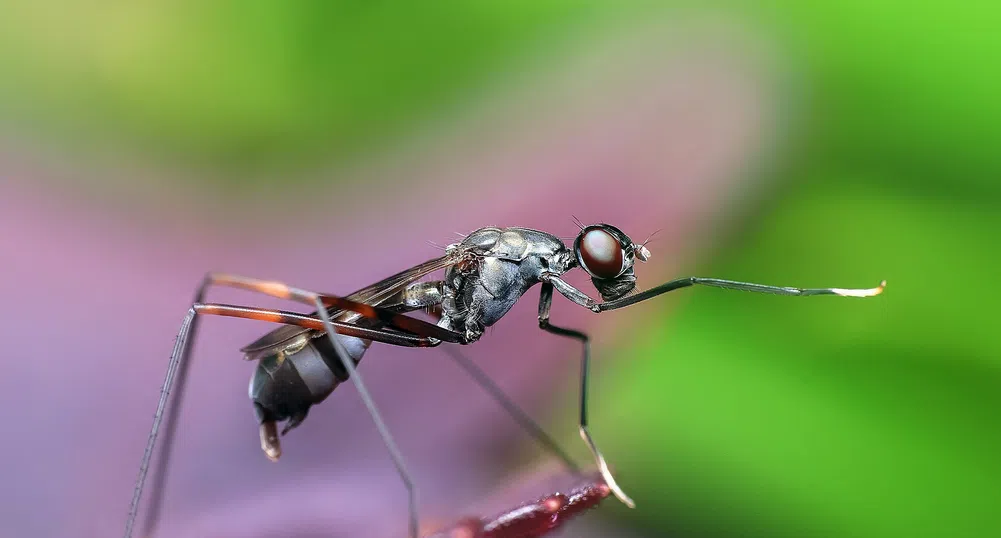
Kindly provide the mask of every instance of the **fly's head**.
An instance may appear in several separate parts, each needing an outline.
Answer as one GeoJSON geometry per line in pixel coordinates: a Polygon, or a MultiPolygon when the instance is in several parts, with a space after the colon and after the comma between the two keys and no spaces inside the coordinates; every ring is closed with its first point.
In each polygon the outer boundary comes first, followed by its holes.
{"type": "Polygon", "coordinates": [[[631,293],[636,288],[636,279],[633,268],[636,259],[645,263],[650,257],[650,252],[644,245],[635,243],[624,233],[616,227],[603,223],[583,227],[575,240],[573,249],[578,265],[590,275],[593,284],[605,301],[618,299],[631,293]]]}

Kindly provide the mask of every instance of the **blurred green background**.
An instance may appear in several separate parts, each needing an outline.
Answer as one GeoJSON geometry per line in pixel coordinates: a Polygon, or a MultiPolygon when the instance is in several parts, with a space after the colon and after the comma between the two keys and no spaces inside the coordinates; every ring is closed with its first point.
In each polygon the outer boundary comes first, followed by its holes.
{"type": "Polygon", "coordinates": [[[1001,401],[1001,340],[997,333],[999,290],[991,284],[998,267],[998,235],[1001,230],[1001,110],[996,96],[1001,94],[1001,38],[997,5],[889,2],[826,2],[808,5],[788,3],[755,14],[779,26],[811,89],[810,116],[799,153],[787,156],[773,197],[690,272],[772,282],[831,282],[848,272],[859,283],[881,274],[890,284],[883,298],[859,304],[841,301],[789,301],[712,292],[693,293],[662,311],[672,318],[649,323],[642,339],[622,338],[641,361],[621,368],[605,363],[599,372],[604,394],[595,412],[616,428],[602,433],[613,456],[642,455],[619,464],[626,483],[642,480],[634,492],[639,506],[664,503],[667,509],[636,512],[645,528],[676,530],[676,535],[777,536],[991,536],[1001,534],[1001,436],[997,427],[1001,401]]]}
{"type": "MultiPolygon", "coordinates": [[[[769,189],[730,221],[723,237],[685,267],[686,273],[780,284],[869,286],[887,278],[888,292],[876,300],[798,300],[698,289],[660,303],[640,326],[621,329],[596,352],[632,358],[600,362],[595,371],[593,431],[639,506],[634,512],[610,502],[598,515],[652,536],[821,536],[888,537],[1001,535],[1001,432],[1001,344],[997,324],[1001,175],[1001,10],[996,3],[847,2],[770,2],[757,7],[717,5],[712,10],[738,18],[775,44],[801,97],[791,143],[768,168],[769,189]]],[[[709,8],[610,2],[202,2],[183,3],[21,2],[5,5],[0,22],[0,104],[9,133],[97,155],[124,147],[153,159],[211,169],[219,185],[199,183],[197,189],[253,190],[275,175],[255,171],[349,161],[442,117],[496,82],[490,78],[641,19],[709,8]]],[[[570,379],[552,399],[562,417],[575,389],[570,379]]],[[[308,181],[290,173],[282,181],[308,181]]]]}

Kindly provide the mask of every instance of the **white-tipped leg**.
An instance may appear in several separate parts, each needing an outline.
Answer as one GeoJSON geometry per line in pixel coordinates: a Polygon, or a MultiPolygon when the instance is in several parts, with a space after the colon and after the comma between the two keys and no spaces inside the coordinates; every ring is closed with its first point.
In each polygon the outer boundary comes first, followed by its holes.
{"type": "Polygon", "coordinates": [[[624,504],[631,508],[635,508],[635,502],[619,487],[608,466],[606,461],[593,440],[588,429],[588,400],[590,353],[589,337],[582,332],[552,325],[549,320],[554,287],[552,283],[544,282],[540,294],[539,317],[540,328],[551,333],[576,339],[582,343],[579,412],[579,430],[580,434],[593,456],[603,479],[612,493],[624,504]]]}
{"type": "Polygon", "coordinates": [[[598,449],[585,426],[580,426],[579,431],[581,436],[587,445],[595,459],[600,472],[603,479],[609,488],[613,495],[629,508],[635,508],[635,502],[619,487],[604,458],[598,449]]]}
{"type": "Polygon", "coordinates": [[[831,288],[831,290],[834,294],[845,297],[857,297],[862,298],[875,296],[881,294],[884,290],[886,286],[886,280],[882,280],[880,285],[874,288],[862,289],[853,289],[831,288]]]}

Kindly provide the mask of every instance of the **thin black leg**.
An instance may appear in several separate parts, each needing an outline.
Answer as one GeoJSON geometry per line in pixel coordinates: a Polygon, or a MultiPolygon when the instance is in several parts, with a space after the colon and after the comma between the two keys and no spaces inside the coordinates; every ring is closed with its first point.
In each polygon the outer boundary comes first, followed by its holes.
{"type": "MultiPolygon", "coordinates": [[[[190,363],[188,359],[200,321],[195,310],[191,308],[181,324],[165,377],[150,433],[140,466],[139,474],[131,502],[125,532],[125,538],[131,538],[147,473],[155,446],[159,428],[171,390],[176,371],[176,390],[171,401],[164,434],[166,444],[162,450],[163,454],[155,467],[152,479],[153,487],[148,510],[141,528],[141,537],[151,537],[159,520],[167,478],[166,470],[169,466],[176,429],[190,363]]],[[[193,303],[201,303],[210,284],[207,277],[199,286],[195,294],[193,303]]]]}
{"type": "Polygon", "coordinates": [[[408,470],[402,456],[388,428],[385,424],[378,410],[352,360],[336,336],[336,331],[326,310],[323,300],[320,296],[315,296],[315,302],[319,315],[326,327],[327,334],[342,364],[356,388],[380,434],[385,445],[408,492],[410,538],[418,538],[419,525],[416,487],[408,470]]]}
{"type": "Polygon", "coordinates": [[[596,313],[625,307],[675,290],[696,285],[702,285],[726,289],[787,296],[803,296],[830,295],[861,298],[879,295],[884,291],[886,284],[885,279],[878,287],[863,289],[833,288],[806,288],[784,287],[701,277],[686,277],[673,280],[653,288],[614,300],[601,303],[594,300],[556,275],[544,274],[543,283],[550,283],[563,295],[575,303],[591,310],[596,313]]]}
{"type": "Polygon", "coordinates": [[[485,391],[508,413],[515,422],[541,445],[562,461],[571,474],[580,475],[581,471],[571,458],[545,430],[537,423],[506,394],[500,387],[496,385],[482,369],[453,346],[447,346],[442,349],[485,391]]]}
{"type": "Polygon", "coordinates": [[[588,422],[588,395],[590,360],[590,346],[588,336],[582,332],[552,325],[549,320],[553,294],[553,285],[548,282],[544,282],[541,287],[539,311],[539,324],[541,329],[551,333],[576,339],[582,343],[583,349],[581,367],[579,433],[593,455],[602,477],[614,495],[622,502],[631,508],[635,507],[635,503],[617,484],[603,456],[593,440],[589,431],[588,422]]]}

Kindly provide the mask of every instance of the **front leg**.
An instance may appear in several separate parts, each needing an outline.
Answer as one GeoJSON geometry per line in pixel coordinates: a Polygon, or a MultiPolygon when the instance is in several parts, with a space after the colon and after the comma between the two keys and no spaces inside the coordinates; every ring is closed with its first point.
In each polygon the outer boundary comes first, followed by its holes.
{"type": "Polygon", "coordinates": [[[541,281],[550,284],[563,295],[575,303],[597,313],[625,307],[677,289],[698,285],[702,285],[727,289],[788,296],[834,295],[844,297],[869,297],[881,294],[885,290],[886,280],[882,281],[878,287],[863,289],[831,288],[803,288],[774,286],[712,278],[694,277],[686,277],[673,280],[656,287],[615,300],[599,303],[555,274],[542,274],[541,281]]]}
{"type": "MultiPolygon", "coordinates": [[[[600,304],[583,292],[563,280],[557,275],[549,273],[544,273],[540,278],[543,283],[543,297],[547,295],[546,286],[549,287],[548,292],[549,298],[548,300],[551,304],[552,294],[552,288],[554,288],[571,301],[596,313],[601,312],[600,304]]],[[[542,317],[542,311],[540,305],[540,324],[542,317]]],[[[547,317],[548,315],[548,305],[547,307],[547,317]]]]}

